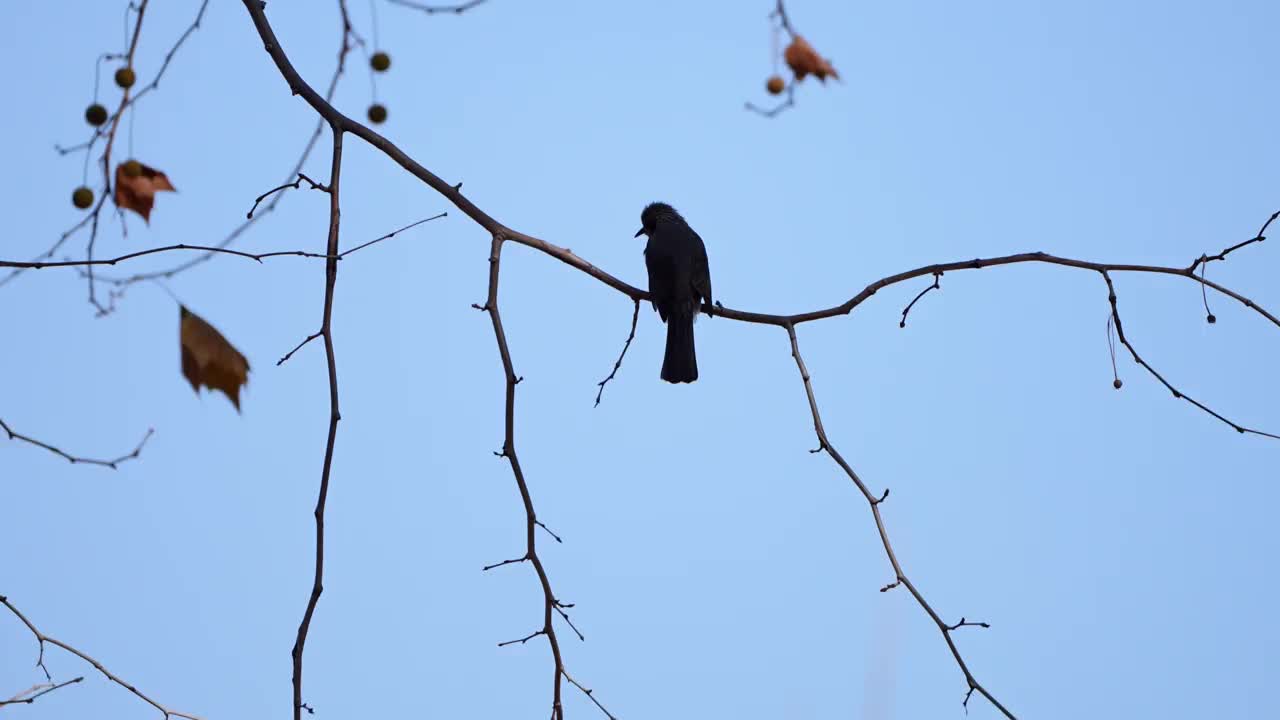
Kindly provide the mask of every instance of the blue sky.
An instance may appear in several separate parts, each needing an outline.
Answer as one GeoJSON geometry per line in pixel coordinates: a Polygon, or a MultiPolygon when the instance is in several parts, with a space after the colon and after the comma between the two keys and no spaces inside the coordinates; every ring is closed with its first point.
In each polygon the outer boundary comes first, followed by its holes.
{"type": "MultiPolygon", "coordinates": [[[[644,281],[638,211],[657,198],[676,205],[707,242],[716,293],[731,308],[791,313],[841,303],[873,279],[928,263],[1035,250],[1084,259],[1178,265],[1250,237],[1279,204],[1275,34],[1280,8],[1271,2],[790,2],[793,23],[842,72],[843,84],[802,84],[796,109],[768,121],[742,111],[770,74],[768,3],[492,2],[463,16],[429,16],[379,3],[379,40],[395,61],[377,89],[391,112],[384,134],[506,224],[552,241],[636,285],[644,281]]],[[[900,310],[928,280],[884,290],[851,315],[798,330],[830,438],[873,488],[891,487],[884,517],[906,571],[944,617],[992,623],[956,636],[976,676],[1020,717],[1274,717],[1280,629],[1274,618],[1278,443],[1238,434],[1171,395],[1123,356],[1114,391],[1106,342],[1106,287],[1095,274],[1056,267],[1016,266],[948,274],[899,330],[900,310]]],[[[647,307],[626,362],[597,409],[591,404],[628,331],[630,300],[547,257],[510,245],[503,258],[502,310],[518,373],[517,442],[540,517],[566,541],[540,544],[553,582],[588,641],[562,633],[568,667],[619,717],[961,718],[965,683],[935,628],[904,591],[876,592],[892,578],[864,502],[828,457],[817,455],[806,400],[782,330],[715,320],[698,323],[699,382],[678,388],[659,382],[663,327],[647,307]]],[[[240,348],[254,367],[239,417],[222,396],[194,396],[179,372],[177,308],[156,285],[133,285],[113,315],[95,319],[75,271],[42,270],[0,287],[0,419],[85,456],[116,456],[156,429],[141,458],[116,471],[74,466],[19,442],[0,442],[0,590],[46,632],[87,652],[161,702],[205,718],[282,716],[290,711],[289,652],[312,576],[312,515],[328,412],[323,351],[313,344],[280,368],[274,361],[319,325],[324,273],[316,260],[221,258],[173,279],[171,289],[240,348]]],[[[539,627],[542,595],[528,566],[478,571],[523,549],[523,511],[507,465],[491,455],[502,443],[502,376],[489,321],[470,307],[486,290],[488,237],[454,212],[342,262],[334,318],[343,411],[329,507],[326,587],[308,643],[305,698],[320,716],[543,717],[549,704],[551,665],[545,642],[496,648],[539,627]]],[[[206,21],[135,116],[134,154],[167,173],[180,192],[160,197],[150,224],[105,222],[97,253],[222,240],[261,192],[284,180],[315,120],[274,71],[240,3],[212,3],[206,21]]],[[[78,218],[67,197],[80,180],[81,159],[51,150],[84,137],[94,58],[122,41],[119,3],[20,3],[8,10],[15,31],[1,49],[12,107],[0,120],[11,170],[0,178],[8,219],[0,258],[29,259],[78,218]]],[[[1211,296],[1218,322],[1207,326],[1196,285],[1173,278],[1115,277],[1129,339],[1175,385],[1241,423],[1278,430],[1280,331],[1242,308],[1211,296]]],[[[444,201],[353,137],[344,156],[343,247],[450,208],[444,201]]],[[[58,677],[88,679],[9,713],[34,717],[148,717],[154,710],[55,648],[48,663],[58,677]]],[[[314,85],[328,81],[338,42],[336,3],[271,1],[267,12],[292,61],[314,85]]],[[[259,251],[324,248],[327,197],[294,190],[236,247],[259,251]]],[[[1280,308],[1280,250],[1267,241],[1210,267],[1209,275],[1272,309],[1280,308]]],[[[136,64],[144,81],[197,10],[187,0],[149,8],[136,64]]],[[[0,615],[0,695],[37,683],[35,642],[17,620],[0,615]]],[[[335,103],[355,117],[370,103],[369,77],[358,54],[335,103]]],[[[585,697],[567,693],[571,717],[597,716],[585,697]]],[[[352,1],[353,20],[371,40],[368,3],[352,1]]],[[[172,255],[138,260],[121,271],[168,267],[172,255]]],[[[306,172],[328,173],[325,140],[306,172]]],[[[979,698],[968,717],[996,717],[979,698]]]]}

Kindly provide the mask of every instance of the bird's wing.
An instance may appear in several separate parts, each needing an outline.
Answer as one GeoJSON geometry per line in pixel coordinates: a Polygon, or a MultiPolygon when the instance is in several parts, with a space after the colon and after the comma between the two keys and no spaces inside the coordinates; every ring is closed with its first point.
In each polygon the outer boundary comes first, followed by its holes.
{"type": "Polygon", "coordinates": [[[676,269],[670,255],[655,251],[651,239],[645,250],[645,258],[649,281],[648,285],[652,305],[665,323],[667,317],[665,304],[673,295],[673,288],[676,269]]]}
{"type": "Polygon", "coordinates": [[[705,246],[699,235],[694,230],[693,235],[696,241],[696,249],[693,266],[692,284],[694,290],[706,304],[712,305],[712,290],[708,259],[705,246]]]}

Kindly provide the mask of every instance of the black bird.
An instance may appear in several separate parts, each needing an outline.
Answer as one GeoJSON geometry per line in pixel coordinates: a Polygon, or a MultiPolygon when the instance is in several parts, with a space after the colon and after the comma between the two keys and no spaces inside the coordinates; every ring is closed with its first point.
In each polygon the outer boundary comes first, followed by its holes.
{"type": "Polygon", "coordinates": [[[694,320],[702,303],[712,304],[712,294],[707,253],[702,240],[673,207],[656,201],[645,207],[641,214],[642,227],[634,236],[647,235],[648,241],[644,251],[653,306],[667,326],[666,348],[660,378],[671,383],[694,382],[698,377],[693,329],[694,320]]]}

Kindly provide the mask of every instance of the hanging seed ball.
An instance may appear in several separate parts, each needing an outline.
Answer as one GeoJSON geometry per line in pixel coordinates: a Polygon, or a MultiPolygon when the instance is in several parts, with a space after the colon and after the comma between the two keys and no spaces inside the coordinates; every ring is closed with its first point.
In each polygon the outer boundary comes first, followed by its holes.
{"type": "Polygon", "coordinates": [[[108,113],[105,107],[97,103],[89,105],[85,112],[85,119],[91,125],[96,127],[105,123],[108,118],[108,113]]]}
{"type": "Polygon", "coordinates": [[[142,173],[142,166],[137,160],[131,159],[122,164],[122,172],[127,177],[134,178],[139,177],[142,173]]]}
{"type": "Polygon", "coordinates": [[[1123,384],[1119,378],[1116,378],[1113,382],[1113,387],[1118,390],[1122,388],[1123,384]]]}
{"type": "Polygon", "coordinates": [[[72,196],[73,205],[79,209],[86,209],[92,205],[94,198],[94,194],[92,190],[84,185],[75,189],[72,196]]]}
{"type": "Polygon", "coordinates": [[[124,89],[128,89],[135,83],[136,79],[135,73],[131,67],[126,66],[118,69],[115,73],[114,78],[117,85],[124,89]]]}
{"type": "Polygon", "coordinates": [[[372,69],[378,72],[386,72],[389,68],[391,64],[391,60],[388,54],[382,51],[378,51],[371,56],[370,61],[372,69]]]}
{"type": "Polygon", "coordinates": [[[375,103],[370,106],[368,110],[368,117],[371,122],[375,124],[382,124],[387,118],[387,109],[381,104],[375,103]]]}
{"type": "Polygon", "coordinates": [[[1208,314],[1206,319],[1209,324],[1215,324],[1216,322],[1216,316],[1211,313],[1209,314],[1208,314]]]}
{"type": "Polygon", "coordinates": [[[777,75],[769,77],[766,84],[766,89],[770,94],[777,95],[783,92],[785,88],[785,84],[784,79],[777,75]]]}

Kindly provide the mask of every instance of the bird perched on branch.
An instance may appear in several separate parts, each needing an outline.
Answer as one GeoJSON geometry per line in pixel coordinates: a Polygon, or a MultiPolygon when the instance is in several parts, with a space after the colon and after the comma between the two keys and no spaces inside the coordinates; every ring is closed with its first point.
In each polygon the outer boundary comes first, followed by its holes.
{"type": "Polygon", "coordinates": [[[634,236],[647,235],[648,240],[644,251],[649,280],[649,290],[653,306],[667,326],[666,348],[660,378],[672,383],[694,382],[698,377],[693,326],[702,302],[711,305],[712,294],[707,253],[702,240],[675,209],[665,203],[655,202],[646,206],[641,213],[642,228],[634,236]]]}

